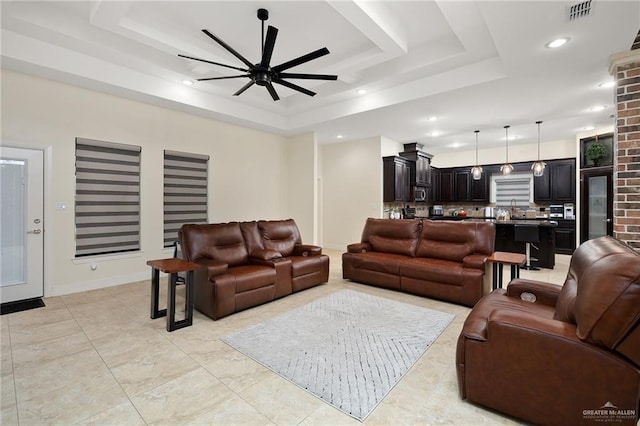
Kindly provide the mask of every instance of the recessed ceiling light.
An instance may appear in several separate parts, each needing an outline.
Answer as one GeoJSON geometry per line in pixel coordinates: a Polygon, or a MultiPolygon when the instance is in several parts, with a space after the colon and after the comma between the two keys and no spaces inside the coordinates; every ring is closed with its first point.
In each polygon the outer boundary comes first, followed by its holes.
{"type": "Polygon", "coordinates": [[[436,116],[429,116],[427,119],[427,121],[437,121],[438,119],[438,117],[436,116]]]}
{"type": "Polygon", "coordinates": [[[610,88],[615,86],[615,82],[613,81],[608,81],[599,84],[598,87],[603,88],[610,88]]]}
{"type": "Polygon", "coordinates": [[[603,105],[598,105],[590,108],[589,110],[593,112],[598,112],[603,110],[607,107],[603,105]]]}
{"type": "Polygon", "coordinates": [[[358,89],[357,92],[358,95],[363,95],[367,93],[367,90],[365,89],[358,89]]]}
{"type": "Polygon", "coordinates": [[[337,139],[342,139],[343,137],[343,135],[337,135],[337,137],[336,135],[337,139]]]}
{"type": "Polygon", "coordinates": [[[442,134],[442,132],[438,131],[433,131],[427,134],[430,136],[431,136],[435,137],[438,136],[442,134]]]}
{"type": "Polygon", "coordinates": [[[183,84],[187,86],[192,86],[196,83],[192,80],[190,80],[186,79],[182,81],[183,84]]]}
{"type": "Polygon", "coordinates": [[[564,46],[570,40],[569,37],[561,37],[554,40],[552,40],[544,46],[551,48],[551,49],[555,49],[561,46],[564,46]]]}
{"type": "Polygon", "coordinates": [[[586,131],[590,131],[595,129],[595,127],[593,126],[586,126],[580,129],[581,130],[586,131]]]}
{"type": "Polygon", "coordinates": [[[570,39],[567,37],[562,37],[554,40],[546,44],[546,47],[551,48],[557,48],[562,46],[566,44],[570,39]]]}

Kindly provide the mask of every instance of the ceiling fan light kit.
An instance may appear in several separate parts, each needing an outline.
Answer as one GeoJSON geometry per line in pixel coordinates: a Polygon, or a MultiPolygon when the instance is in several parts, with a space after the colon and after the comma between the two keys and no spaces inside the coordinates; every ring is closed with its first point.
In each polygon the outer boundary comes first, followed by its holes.
{"type": "Polygon", "coordinates": [[[247,68],[238,67],[180,54],[177,56],[240,71],[245,74],[218,77],[204,78],[197,79],[197,81],[206,81],[239,78],[249,78],[250,81],[233,94],[238,96],[255,84],[266,88],[274,101],[281,99],[274,88],[273,83],[281,85],[312,97],[317,93],[285,80],[289,79],[330,80],[337,80],[337,75],[298,73],[288,73],[282,72],[289,69],[329,54],[329,50],[325,47],[314,51],[273,67],[270,64],[278,32],[278,29],[272,26],[268,26],[266,39],[264,35],[264,25],[270,14],[266,9],[258,9],[257,16],[262,23],[262,38],[261,42],[262,56],[260,63],[253,64],[229,45],[206,29],[201,31],[242,62],[247,68]]]}

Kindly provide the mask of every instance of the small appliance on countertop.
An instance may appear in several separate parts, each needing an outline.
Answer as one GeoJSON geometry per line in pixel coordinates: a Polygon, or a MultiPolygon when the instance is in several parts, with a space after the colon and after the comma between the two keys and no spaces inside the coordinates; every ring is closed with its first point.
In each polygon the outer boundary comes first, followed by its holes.
{"type": "Polygon", "coordinates": [[[550,205],[549,210],[550,208],[550,212],[549,217],[552,218],[564,218],[564,205],[563,205],[557,204],[559,205],[550,205]]]}
{"type": "Polygon", "coordinates": [[[575,220],[574,204],[572,203],[565,203],[564,205],[564,209],[563,213],[564,219],[573,220],[575,220]]]}
{"type": "Polygon", "coordinates": [[[403,208],[402,210],[403,218],[406,219],[415,219],[416,217],[416,208],[407,206],[408,207],[403,208]]]}
{"type": "Polygon", "coordinates": [[[434,205],[429,208],[429,215],[432,216],[443,216],[444,214],[444,210],[442,205],[434,205]]]}

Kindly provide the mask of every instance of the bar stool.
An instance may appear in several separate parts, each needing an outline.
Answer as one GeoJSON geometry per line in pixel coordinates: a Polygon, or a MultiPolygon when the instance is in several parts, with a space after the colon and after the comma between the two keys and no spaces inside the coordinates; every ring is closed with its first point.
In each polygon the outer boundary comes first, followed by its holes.
{"type": "Polygon", "coordinates": [[[514,224],[514,241],[519,242],[525,242],[526,248],[526,264],[521,268],[529,270],[539,270],[539,268],[531,265],[531,261],[537,261],[537,258],[531,258],[530,253],[530,246],[533,245],[537,249],[539,248],[533,244],[539,242],[538,224],[514,224]]]}

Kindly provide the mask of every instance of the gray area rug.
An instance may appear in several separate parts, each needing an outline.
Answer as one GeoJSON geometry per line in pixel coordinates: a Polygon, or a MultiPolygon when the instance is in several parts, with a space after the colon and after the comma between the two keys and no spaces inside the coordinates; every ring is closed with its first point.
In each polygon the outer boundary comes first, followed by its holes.
{"type": "Polygon", "coordinates": [[[342,290],[333,294],[263,322],[222,338],[226,343],[285,378],[347,414],[361,421],[365,419],[451,322],[454,315],[349,290],[342,290]]]}

